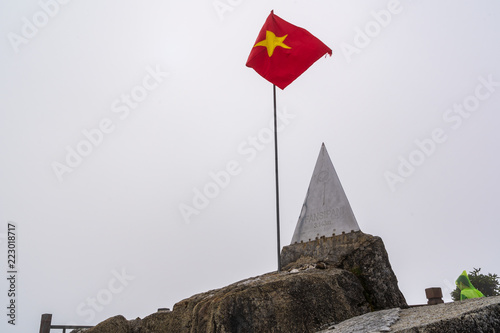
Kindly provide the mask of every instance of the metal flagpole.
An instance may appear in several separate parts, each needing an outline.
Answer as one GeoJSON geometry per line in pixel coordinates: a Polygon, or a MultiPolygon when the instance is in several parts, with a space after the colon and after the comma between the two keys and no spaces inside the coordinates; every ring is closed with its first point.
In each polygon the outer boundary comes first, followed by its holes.
{"type": "Polygon", "coordinates": [[[277,224],[277,245],[278,267],[278,272],[281,271],[280,245],[280,223],[279,200],[279,192],[278,169],[278,152],[277,129],[277,118],[276,95],[276,85],[273,84],[273,90],[274,112],[274,131],[275,153],[275,167],[276,189],[276,202],[277,224]]]}

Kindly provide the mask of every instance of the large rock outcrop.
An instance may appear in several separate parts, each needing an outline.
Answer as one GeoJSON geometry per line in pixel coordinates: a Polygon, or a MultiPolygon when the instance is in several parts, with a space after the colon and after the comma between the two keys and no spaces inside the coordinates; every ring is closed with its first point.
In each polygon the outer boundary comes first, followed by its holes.
{"type": "Polygon", "coordinates": [[[293,273],[287,272],[271,273],[239,282],[226,287],[193,296],[176,304],[171,313],[159,313],[148,316],[142,320],[142,327],[158,333],[179,332],[314,332],[326,323],[333,321],[338,322],[370,311],[369,305],[364,296],[362,285],[352,273],[338,269],[321,269],[311,268],[293,273]]]}
{"type": "Polygon", "coordinates": [[[406,301],[398,286],[398,281],[391,267],[385,247],[381,238],[357,231],[330,237],[322,237],[312,241],[292,244],[283,248],[281,255],[282,266],[286,270],[298,266],[308,260],[324,262],[327,266],[346,270],[354,274],[363,286],[366,298],[370,305],[372,310],[378,310],[399,307],[403,308],[407,307],[406,301]]]}
{"type": "MultiPolygon", "coordinates": [[[[244,280],[222,288],[195,295],[176,304],[171,312],[158,312],[146,317],[141,321],[136,320],[129,330],[130,333],[174,333],[190,332],[236,333],[253,332],[315,332],[332,324],[375,310],[408,306],[398,287],[396,278],[391,267],[381,238],[357,232],[287,246],[282,251],[283,268],[281,272],[270,273],[244,280]]],[[[92,333],[101,333],[97,325],[92,333]]]]}
{"type": "MultiPolygon", "coordinates": [[[[412,333],[485,333],[500,332],[500,296],[472,299],[450,303],[401,309],[397,308],[372,312],[352,318],[342,322],[333,324],[317,333],[354,333],[377,332],[412,333]]],[[[129,321],[129,330],[125,331],[125,319],[120,315],[107,320],[90,330],[81,330],[87,333],[117,333],[121,332],[134,333],[150,333],[157,332],[149,322],[147,326],[154,329],[152,330],[145,327],[140,319],[129,321]]],[[[169,316],[169,313],[159,314],[155,317],[161,328],[161,316],[169,316]]],[[[143,321],[152,321],[153,316],[149,316],[143,321]]],[[[252,332],[259,332],[257,329],[252,332]]]]}

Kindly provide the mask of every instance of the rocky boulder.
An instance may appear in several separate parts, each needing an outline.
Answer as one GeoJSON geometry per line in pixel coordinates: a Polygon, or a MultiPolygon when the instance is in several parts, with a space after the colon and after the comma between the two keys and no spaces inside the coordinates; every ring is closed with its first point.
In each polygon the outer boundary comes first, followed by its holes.
{"type": "Polygon", "coordinates": [[[360,282],[352,273],[338,269],[319,269],[311,268],[293,273],[287,272],[271,273],[239,282],[226,287],[193,296],[176,304],[172,312],[152,314],[142,320],[142,328],[159,333],[176,332],[305,332],[314,332],[325,324],[332,321],[337,322],[370,311],[370,307],[363,294],[363,288],[360,282]]]}
{"type": "MultiPolygon", "coordinates": [[[[244,280],[222,288],[195,295],[174,305],[172,311],[155,313],[129,325],[129,333],[166,333],[199,332],[226,333],[263,332],[315,332],[330,325],[374,310],[407,307],[406,302],[397,285],[397,280],[391,268],[382,239],[359,232],[353,232],[327,238],[321,238],[310,242],[294,244],[283,248],[281,255],[283,264],[281,272],[270,273],[244,280]]],[[[106,327],[103,322],[94,328],[91,333],[107,332],[98,327],[106,327]]],[[[121,318],[115,317],[108,324],[121,325],[121,318]]]]}
{"type": "Polygon", "coordinates": [[[398,286],[398,281],[391,267],[386,249],[381,238],[357,231],[329,237],[322,237],[311,241],[292,244],[283,248],[281,255],[282,268],[288,270],[319,262],[324,263],[328,267],[339,268],[351,272],[356,276],[363,287],[365,296],[372,310],[378,310],[399,307],[403,308],[407,307],[406,301],[398,286]]]}
{"type": "Polygon", "coordinates": [[[130,329],[130,324],[123,316],[119,315],[118,316],[112,317],[100,323],[96,326],[92,328],[88,329],[83,332],[87,333],[129,333],[130,329]]]}

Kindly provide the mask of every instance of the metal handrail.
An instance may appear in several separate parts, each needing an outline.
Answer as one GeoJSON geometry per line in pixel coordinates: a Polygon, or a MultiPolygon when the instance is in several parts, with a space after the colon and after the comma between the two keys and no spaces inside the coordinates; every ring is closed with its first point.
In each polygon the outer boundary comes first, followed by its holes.
{"type": "Polygon", "coordinates": [[[75,325],[53,325],[51,324],[52,314],[42,314],[40,328],[40,333],[50,333],[51,328],[52,329],[62,329],[64,333],[66,333],[66,329],[91,328],[95,326],[75,325]]]}
{"type": "Polygon", "coordinates": [[[72,325],[52,325],[51,324],[50,329],[62,329],[63,331],[63,333],[66,333],[66,329],[74,329],[87,328],[91,328],[95,326],[90,326],[72,325]]]}

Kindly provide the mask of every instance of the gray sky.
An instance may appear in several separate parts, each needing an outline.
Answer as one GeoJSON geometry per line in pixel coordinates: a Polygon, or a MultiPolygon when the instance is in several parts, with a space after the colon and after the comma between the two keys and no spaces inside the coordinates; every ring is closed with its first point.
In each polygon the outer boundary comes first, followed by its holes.
{"type": "MultiPolygon", "coordinates": [[[[274,151],[267,129],[272,118],[272,85],[244,65],[258,33],[272,8],[279,17],[308,30],[334,50],[333,57],[322,58],[285,90],[278,90],[281,206],[281,245],[289,245],[322,141],[326,145],[362,231],[382,237],[401,288],[409,304],[426,303],[424,288],[442,287],[446,302],[457,275],[481,266],[483,272],[500,273],[498,236],[499,160],[500,48],[500,6],[497,1],[253,1],[70,1],[23,1],[0,3],[1,66],[0,95],[0,243],[3,275],[7,275],[7,223],[16,223],[17,243],[16,327],[8,324],[4,313],[0,325],[1,332],[37,331],[41,313],[53,313],[53,323],[93,325],[118,313],[130,319],[145,316],[191,295],[276,269],[274,151]]],[[[9,299],[7,279],[0,280],[0,302],[5,313],[9,299]]]]}

